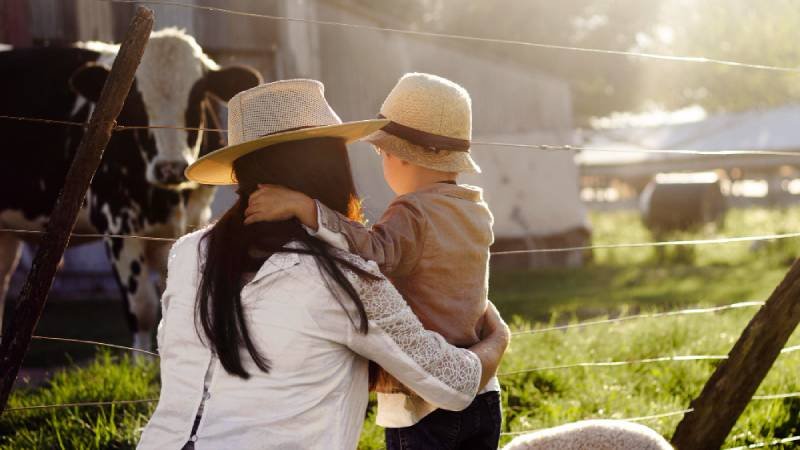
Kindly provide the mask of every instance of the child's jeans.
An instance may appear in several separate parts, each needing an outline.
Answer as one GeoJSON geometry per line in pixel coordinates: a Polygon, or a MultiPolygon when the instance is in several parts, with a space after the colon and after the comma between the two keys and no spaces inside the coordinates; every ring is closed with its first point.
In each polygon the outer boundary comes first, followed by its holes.
{"type": "Polygon", "coordinates": [[[475,399],[464,411],[456,412],[438,409],[425,417],[415,425],[403,428],[386,428],[385,433],[387,450],[451,450],[460,449],[481,450],[485,449],[496,450],[499,442],[501,422],[501,413],[499,392],[489,392],[478,395],[475,399]]]}

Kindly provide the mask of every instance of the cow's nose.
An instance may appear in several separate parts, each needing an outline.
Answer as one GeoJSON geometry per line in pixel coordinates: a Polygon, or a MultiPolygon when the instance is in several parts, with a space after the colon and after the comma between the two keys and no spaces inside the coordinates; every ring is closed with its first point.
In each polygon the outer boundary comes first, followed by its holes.
{"type": "Polygon", "coordinates": [[[163,161],[156,164],[155,168],[156,182],[167,185],[173,185],[180,184],[186,181],[184,174],[184,172],[188,165],[187,163],[179,161],[163,161]]]}

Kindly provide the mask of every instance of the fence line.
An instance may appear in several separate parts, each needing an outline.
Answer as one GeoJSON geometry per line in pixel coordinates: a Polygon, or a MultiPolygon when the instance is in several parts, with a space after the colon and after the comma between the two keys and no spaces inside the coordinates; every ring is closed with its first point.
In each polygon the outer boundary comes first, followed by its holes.
{"type": "Polygon", "coordinates": [[[775,440],[768,442],[764,442],[753,444],[746,446],[735,447],[724,449],[727,450],[743,450],[755,448],[760,448],[778,445],[790,443],[800,441],[800,436],[791,436],[789,437],[775,440]]]}
{"type": "Polygon", "coordinates": [[[512,336],[537,334],[555,331],[560,331],[606,324],[609,324],[641,319],[648,319],[664,317],[688,315],[711,313],[715,312],[752,307],[763,306],[764,301],[746,301],[731,304],[705,308],[695,308],[673,311],[639,314],[609,319],[581,322],[559,326],[529,329],[512,332],[512,336]]]}
{"type": "Polygon", "coordinates": [[[103,2],[125,4],[141,4],[171,6],[256,18],[281,21],[306,23],[318,25],[383,32],[387,32],[417,36],[450,39],[472,42],[480,42],[576,52],[599,54],[691,63],[708,64],[750,69],[794,73],[800,73],[800,68],[751,63],[698,56],[685,56],[583,47],[541,43],[537,42],[494,38],[484,38],[473,36],[383,27],[370,25],[346,23],[326,20],[309,19],[256,13],[211,6],[182,3],[176,1],[154,0],[98,0],[103,2]]]}
{"type": "Polygon", "coordinates": [[[800,156],[800,153],[792,151],[748,150],[705,150],[683,149],[663,149],[641,148],[620,148],[562,145],[528,144],[497,142],[473,141],[472,144],[482,146],[493,146],[517,148],[524,148],[545,151],[585,151],[615,153],[634,153],[657,154],[705,155],[706,156],[745,156],[749,155],[772,156],[791,156],[795,157],[800,156]]]}
{"type": "MultiPolygon", "coordinates": [[[[177,238],[166,238],[136,235],[105,234],[95,233],[71,233],[72,237],[96,239],[107,238],[136,239],[151,241],[173,242],[177,241],[177,238]]],[[[24,230],[18,229],[0,228],[0,233],[27,234],[38,235],[42,235],[46,233],[45,231],[37,230],[24,230]]]]}
{"type": "MultiPolygon", "coordinates": [[[[724,360],[728,359],[728,355],[680,355],[676,356],[667,356],[620,361],[592,362],[586,362],[560,365],[548,366],[498,373],[498,377],[503,377],[536,372],[577,368],[612,367],[667,362],[683,362],[696,361],[719,360],[724,360]]],[[[787,354],[800,351],[800,345],[788,347],[781,350],[780,354],[787,354]]]]}
{"type": "MultiPolygon", "coordinates": [[[[660,247],[674,245],[678,246],[689,245],[707,245],[787,239],[800,237],[800,232],[792,233],[734,237],[730,237],[710,239],[663,241],[635,243],[603,244],[572,247],[537,249],[532,249],[492,252],[491,256],[566,252],[605,249],[660,247]]],[[[86,233],[72,233],[72,237],[97,239],[106,238],[125,238],[166,242],[175,242],[178,238],[168,238],[133,235],[86,233]]],[[[5,228],[0,228],[0,233],[28,234],[41,235],[47,232],[39,230],[28,230],[5,228]]]]}
{"type": "MultiPolygon", "coordinates": [[[[664,413],[630,418],[619,419],[615,419],[612,417],[598,417],[586,420],[599,419],[604,419],[621,420],[631,422],[642,422],[667,417],[687,414],[693,412],[692,408],[682,410],[664,413]]],[[[757,395],[752,397],[752,400],[772,400],[788,398],[800,397],[800,391],[791,393],[768,395],[757,395]]],[[[538,429],[530,429],[511,432],[504,432],[500,435],[511,436],[524,434],[536,431],[538,429]]]]}
{"type": "Polygon", "coordinates": [[[614,367],[630,365],[664,362],[681,362],[711,360],[722,360],[727,359],[727,355],[680,355],[678,356],[667,356],[632,360],[620,361],[592,362],[586,362],[570,364],[539,367],[508,372],[498,373],[498,377],[503,377],[536,372],[577,368],[606,367],[614,367]]]}
{"type": "Polygon", "coordinates": [[[789,393],[776,394],[760,395],[754,395],[751,400],[772,400],[790,398],[795,398],[800,397],[800,392],[793,392],[789,393]]]}
{"type": "MultiPolygon", "coordinates": [[[[529,144],[498,142],[472,141],[472,145],[530,149],[548,152],[563,151],[586,151],[610,153],[676,154],[681,155],[722,156],[781,156],[800,157],[800,152],[788,151],[754,150],[711,150],[677,149],[622,148],[566,145],[529,144]]],[[[117,125],[113,127],[113,131],[120,131],[150,129],[164,129],[188,131],[199,131],[224,133],[228,130],[222,128],[188,127],[164,125],[117,125]]],[[[76,126],[86,128],[89,123],[71,121],[19,116],[0,115],[0,119],[56,125],[76,126]]]]}
{"type": "Polygon", "coordinates": [[[43,409],[75,407],[92,407],[117,405],[149,403],[158,402],[158,398],[153,398],[149,399],[127,400],[104,401],[100,402],[81,402],[60,404],[42,405],[36,405],[12,408],[8,408],[3,412],[12,412],[43,409]]]}
{"type": "MultiPolygon", "coordinates": [[[[194,127],[183,127],[164,125],[124,125],[114,124],[113,131],[119,131],[145,129],[167,129],[189,131],[200,131],[223,132],[227,132],[227,129],[216,128],[194,127]]],[[[88,128],[88,122],[82,122],[31,117],[0,115],[0,119],[27,122],[55,125],[62,125],[88,128]]]]}
{"type": "MultiPolygon", "coordinates": [[[[196,127],[183,127],[164,125],[115,125],[115,131],[135,130],[146,129],[165,129],[189,131],[195,131],[218,132],[222,133],[227,131],[227,129],[216,128],[196,127]]],[[[795,155],[800,155],[800,153],[795,153],[795,155]]],[[[792,153],[790,152],[782,152],[785,153],[792,153]]]]}
{"type": "Polygon", "coordinates": [[[97,341],[68,338],[64,338],[47,336],[41,336],[35,335],[31,337],[36,340],[76,343],[112,348],[141,353],[155,357],[160,357],[158,353],[152,352],[147,350],[107,343],[97,341]]]}
{"type": "Polygon", "coordinates": [[[57,125],[78,126],[84,128],[88,127],[88,122],[80,122],[50,119],[29,117],[14,116],[4,115],[0,115],[0,119],[27,122],[57,125]]]}
{"type": "Polygon", "coordinates": [[[664,241],[636,243],[606,244],[558,248],[517,250],[492,252],[492,256],[511,255],[539,253],[548,253],[592,250],[603,249],[636,248],[647,247],[660,247],[674,245],[697,245],[720,244],[740,242],[747,242],[782,239],[795,238],[800,237],[800,232],[792,233],[752,236],[730,237],[710,239],[686,240],[664,241]]]}

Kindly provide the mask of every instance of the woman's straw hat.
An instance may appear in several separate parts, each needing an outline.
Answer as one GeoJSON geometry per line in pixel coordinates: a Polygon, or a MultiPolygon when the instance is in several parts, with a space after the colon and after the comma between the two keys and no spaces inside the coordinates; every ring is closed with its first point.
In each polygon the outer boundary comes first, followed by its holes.
{"type": "Polygon", "coordinates": [[[466,172],[479,173],[480,169],[469,154],[472,127],[471,100],[467,91],[459,85],[447,79],[434,75],[422,73],[410,73],[403,76],[392,90],[382,105],[379,117],[392,121],[381,130],[367,136],[365,140],[401,159],[423,167],[448,172],[466,172]]]}
{"type": "Polygon", "coordinates": [[[232,162],[245,155],[275,144],[320,137],[334,137],[343,139],[348,143],[372,133],[386,125],[389,121],[378,119],[343,123],[324,98],[324,85],[320,81],[305,79],[294,79],[263,84],[237,94],[228,101],[228,140],[230,145],[215,151],[199,159],[187,168],[185,174],[188,179],[202,184],[219,185],[236,184],[232,162]]]}

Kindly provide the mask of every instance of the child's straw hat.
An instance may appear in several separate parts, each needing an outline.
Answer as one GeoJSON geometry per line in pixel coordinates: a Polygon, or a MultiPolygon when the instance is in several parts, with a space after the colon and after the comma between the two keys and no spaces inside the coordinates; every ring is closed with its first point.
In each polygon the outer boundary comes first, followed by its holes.
{"type": "Polygon", "coordinates": [[[403,76],[389,94],[381,108],[379,117],[389,119],[390,123],[380,130],[366,137],[365,140],[405,161],[427,168],[448,172],[465,172],[480,173],[480,168],[470,156],[471,132],[471,100],[467,91],[459,85],[447,79],[434,75],[422,73],[410,73],[403,76]]]}
{"type": "Polygon", "coordinates": [[[230,145],[204,156],[188,167],[185,174],[188,179],[203,184],[219,185],[236,184],[232,163],[240,157],[260,149],[276,144],[312,138],[327,137],[342,138],[348,143],[361,138],[385,126],[389,121],[378,119],[343,123],[324,98],[324,85],[317,80],[295,79],[263,84],[237,94],[228,101],[228,140],[230,145]]]}

